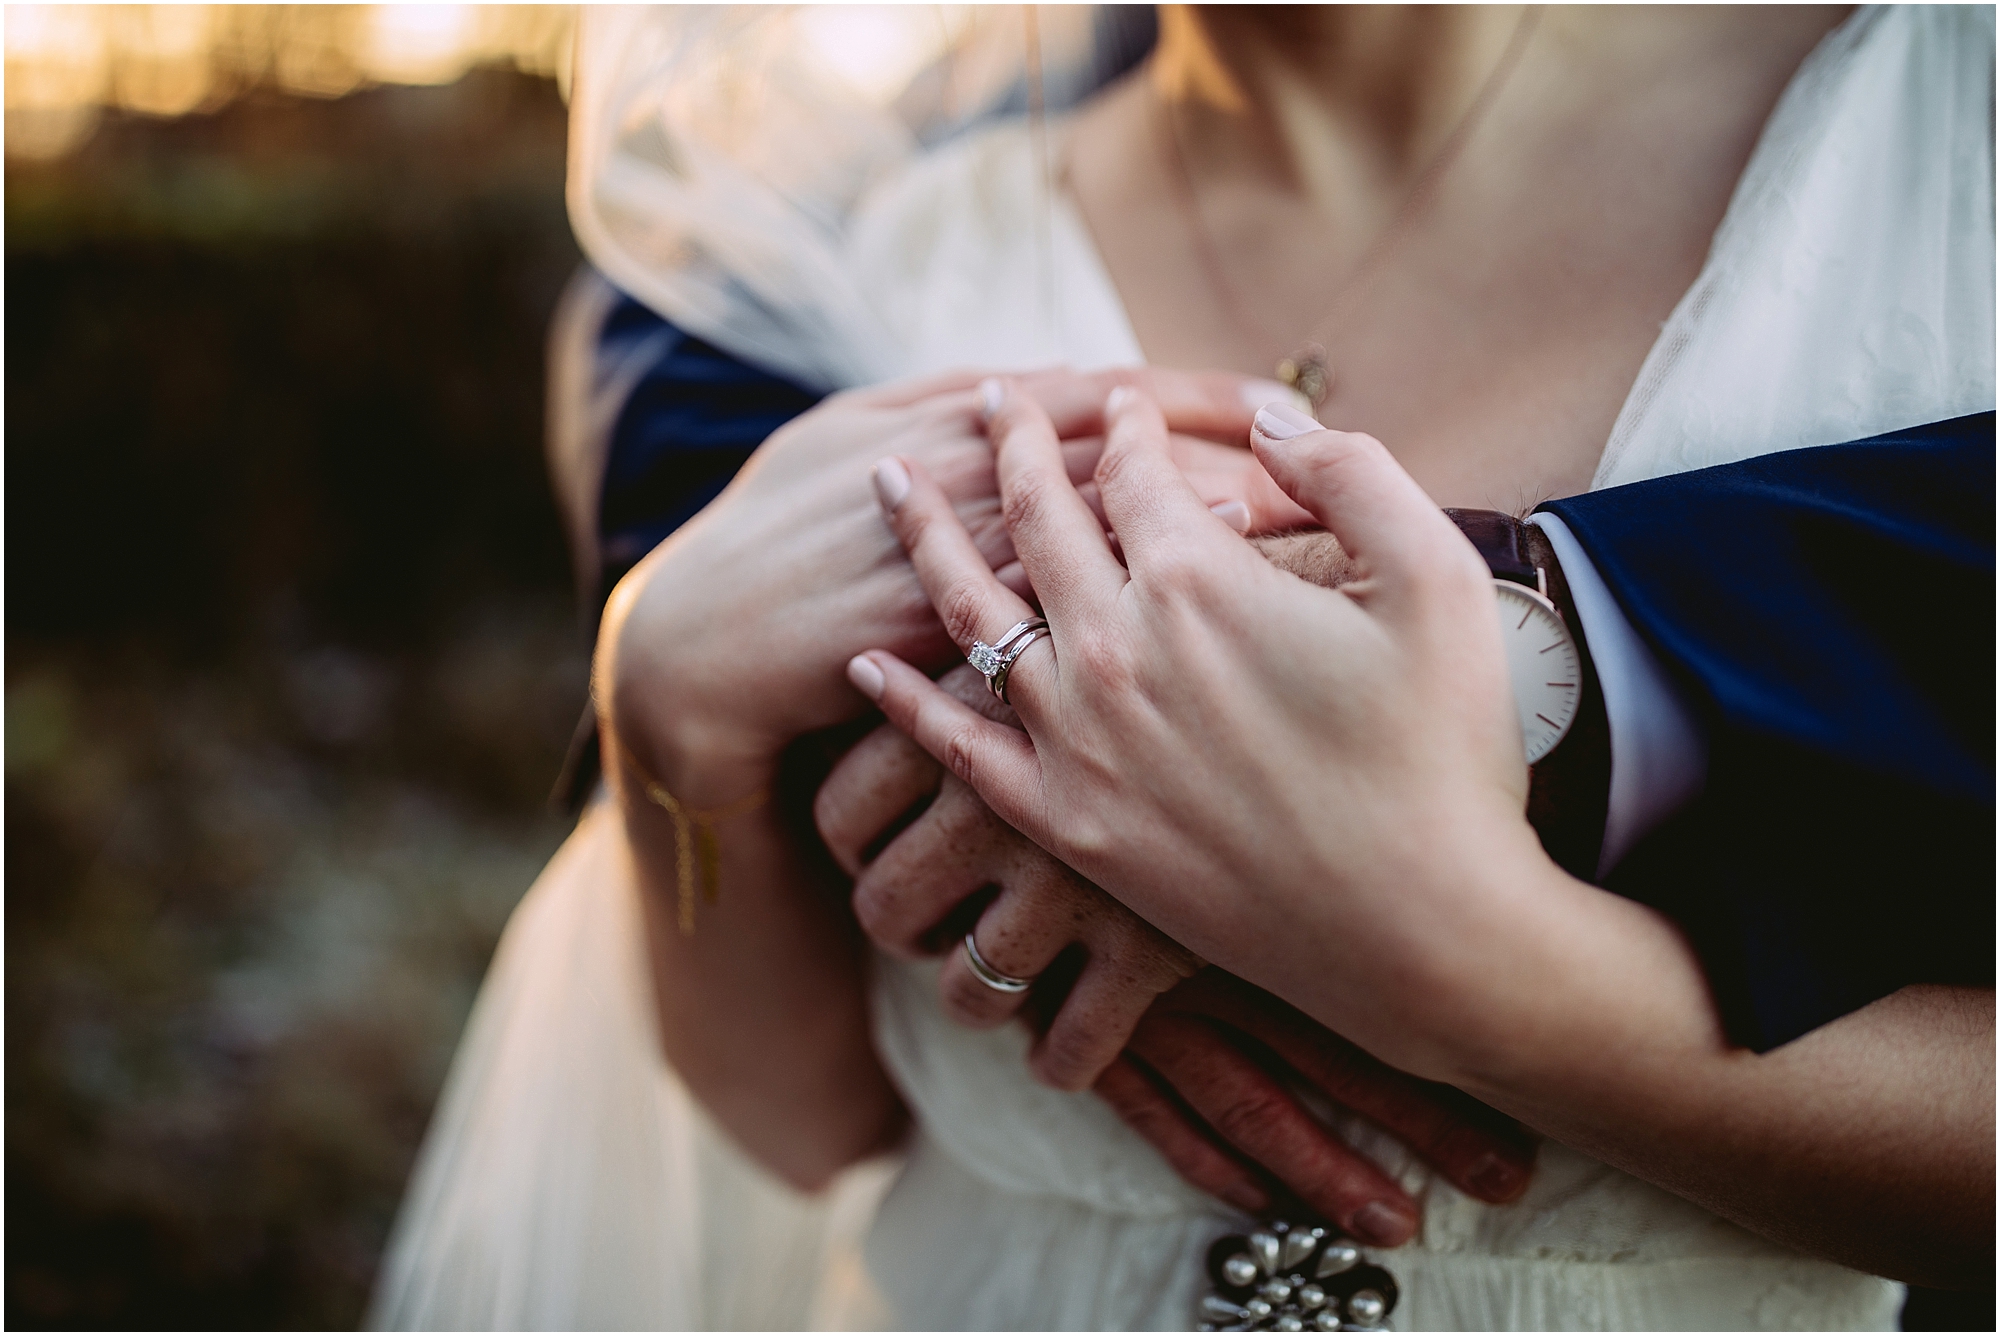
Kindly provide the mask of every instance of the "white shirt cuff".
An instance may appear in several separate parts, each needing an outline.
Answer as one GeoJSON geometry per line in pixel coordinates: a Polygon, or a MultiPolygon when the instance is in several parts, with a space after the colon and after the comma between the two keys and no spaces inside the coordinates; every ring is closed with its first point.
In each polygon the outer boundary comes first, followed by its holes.
{"type": "Polygon", "coordinates": [[[1610,733],[1611,771],[1608,809],[1598,871],[1600,881],[1646,835],[1695,798],[1704,788],[1708,761],[1706,736],[1693,712],[1651,650],[1633,628],[1578,541],[1559,516],[1539,511],[1528,518],[1547,534],[1567,582],[1603,695],[1610,733]]]}

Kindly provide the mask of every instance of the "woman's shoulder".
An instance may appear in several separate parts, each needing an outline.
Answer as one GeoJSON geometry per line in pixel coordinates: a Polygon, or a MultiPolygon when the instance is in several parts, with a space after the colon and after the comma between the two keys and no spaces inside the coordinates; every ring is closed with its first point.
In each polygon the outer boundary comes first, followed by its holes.
{"type": "Polygon", "coordinates": [[[1019,369],[1060,362],[1081,366],[1123,364],[1144,360],[1116,292],[1076,211],[1057,183],[1052,164],[1059,161],[1070,121],[1055,117],[1040,125],[1019,117],[993,122],[913,157],[863,196],[848,227],[847,269],[902,346],[902,375],[966,365],[1019,369]]]}
{"type": "Polygon", "coordinates": [[[965,132],[934,148],[911,156],[891,175],[870,189],[857,205],[850,233],[856,253],[884,246],[911,245],[926,251],[961,227],[989,243],[1017,244],[1029,238],[1034,220],[1036,137],[1026,119],[1010,118],[965,132]]]}

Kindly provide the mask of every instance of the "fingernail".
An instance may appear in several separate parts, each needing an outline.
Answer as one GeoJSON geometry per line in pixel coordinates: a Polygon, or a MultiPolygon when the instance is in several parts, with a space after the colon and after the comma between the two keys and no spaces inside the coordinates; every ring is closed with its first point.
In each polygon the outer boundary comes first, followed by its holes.
{"type": "Polygon", "coordinates": [[[980,382],[977,388],[982,421],[990,421],[997,414],[1004,400],[1005,388],[998,378],[989,378],[980,382]]]}
{"type": "Polygon", "coordinates": [[[1120,385],[1111,390],[1105,401],[1104,410],[1107,417],[1120,412],[1135,399],[1136,391],[1130,386],[1120,385]]]}
{"type": "Polygon", "coordinates": [[[1270,1208],[1270,1196],[1263,1190],[1248,1182],[1238,1182],[1222,1189],[1219,1195],[1230,1204],[1249,1214],[1262,1214],[1270,1208]]]}
{"type": "Polygon", "coordinates": [[[1322,424],[1300,409],[1283,401],[1267,403],[1258,410],[1255,419],[1255,430],[1270,440],[1288,440],[1310,432],[1323,430],[1322,424]]]}
{"type": "Polygon", "coordinates": [[[895,511],[909,493],[911,482],[909,472],[898,458],[888,457],[877,462],[873,469],[873,479],[881,504],[886,511],[895,511]]]}
{"type": "Polygon", "coordinates": [[[850,660],[847,666],[847,675],[851,683],[871,700],[879,702],[886,688],[886,680],[881,668],[865,655],[858,655],[850,660]]]}
{"type": "Polygon", "coordinates": [[[1309,401],[1299,391],[1279,381],[1258,379],[1246,382],[1241,387],[1240,393],[1245,406],[1254,410],[1274,402],[1290,403],[1304,410],[1309,408],[1309,401]]]}
{"type": "Polygon", "coordinates": [[[1497,1155],[1489,1154],[1476,1163],[1467,1176],[1468,1184],[1479,1197],[1496,1202],[1510,1199],[1519,1189],[1523,1176],[1517,1167],[1497,1155]]]}
{"type": "Polygon", "coordinates": [[[1409,1213],[1384,1202],[1374,1202],[1363,1207],[1355,1213],[1351,1226],[1353,1232],[1368,1242],[1384,1246],[1393,1246],[1405,1242],[1414,1232],[1416,1221],[1409,1213]]]}
{"type": "Polygon", "coordinates": [[[1239,533],[1248,533],[1251,522],[1250,513],[1246,505],[1236,500],[1227,500],[1211,506],[1210,511],[1239,533]]]}

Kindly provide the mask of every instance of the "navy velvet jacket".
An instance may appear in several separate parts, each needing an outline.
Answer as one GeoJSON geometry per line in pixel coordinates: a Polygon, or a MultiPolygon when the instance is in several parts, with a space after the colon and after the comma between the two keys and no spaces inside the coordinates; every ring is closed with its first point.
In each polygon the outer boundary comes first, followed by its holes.
{"type": "Polygon", "coordinates": [[[1703,795],[1620,861],[1606,885],[1676,918],[1699,952],[1734,1040],[1763,1051],[1913,982],[1991,985],[1994,978],[1994,414],[1990,412],[1833,446],[1787,451],[1547,503],[1573,530],[1631,622],[1694,703],[1708,733],[1709,769],[1703,795]]]}
{"type": "MultiPolygon", "coordinates": [[[[1988,413],[1837,446],[1790,451],[1548,503],[1582,543],[1631,622],[1695,704],[1708,733],[1709,769],[1703,795],[1627,854],[1606,885],[1679,921],[1702,960],[1733,1040],[1762,1052],[1911,983],[1992,984],[1994,977],[1994,414],[1988,413]]],[[[605,592],[643,555],[715,496],[770,432],[817,402],[817,397],[678,331],[629,300],[606,321],[606,344],[668,330],[676,337],[616,418],[600,509],[605,592]]]]}

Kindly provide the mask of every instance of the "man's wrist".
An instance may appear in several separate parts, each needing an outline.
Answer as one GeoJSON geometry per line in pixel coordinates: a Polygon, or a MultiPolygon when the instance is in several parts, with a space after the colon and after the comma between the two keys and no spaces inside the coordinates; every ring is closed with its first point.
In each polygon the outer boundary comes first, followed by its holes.
{"type": "Polygon", "coordinates": [[[1548,597],[1556,607],[1577,648],[1580,674],[1578,710],[1568,733],[1550,754],[1530,769],[1528,817],[1551,858],[1575,877],[1594,882],[1602,849],[1609,800],[1611,764],[1609,724],[1601,688],[1582,623],[1555,549],[1539,526],[1522,525],[1522,543],[1528,557],[1546,576],[1548,597]]]}
{"type": "MultiPolygon", "coordinates": [[[[1527,816],[1548,855],[1573,876],[1594,880],[1603,841],[1610,786],[1609,728],[1600,687],[1582,625],[1556,553],[1546,534],[1539,528],[1503,511],[1446,509],[1445,513],[1483,557],[1495,579],[1528,588],[1553,607],[1575,650],[1577,682],[1567,725],[1556,744],[1531,767],[1527,816]]],[[[1537,714],[1545,723],[1556,724],[1545,714],[1537,714]]],[[[1515,682],[1517,701],[1523,684],[1515,682]]]]}

